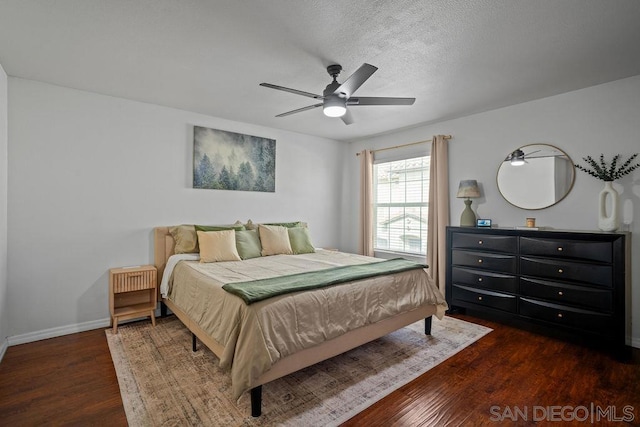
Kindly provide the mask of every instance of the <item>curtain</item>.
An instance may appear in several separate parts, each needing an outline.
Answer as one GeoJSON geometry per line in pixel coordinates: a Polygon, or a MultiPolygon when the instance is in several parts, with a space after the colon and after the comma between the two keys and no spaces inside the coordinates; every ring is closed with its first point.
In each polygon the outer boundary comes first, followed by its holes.
{"type": "Polygon", "coordinates": [[[433,282],[445,296],[446,252],[446,227],[449,223],[449,196],[448,173],[448,144],[443,134],[433,137],[431,149],[428,218],[427,257],[426,262],[429,267],[428,271],[433,282]]]}
{"type": "Polygon", "coordinates": [[[360,230],[359,253],[363,255],[370,256],[374,256],[373,243],[373,152],[370,150],[364,150],[360,152],[360,230]]]}

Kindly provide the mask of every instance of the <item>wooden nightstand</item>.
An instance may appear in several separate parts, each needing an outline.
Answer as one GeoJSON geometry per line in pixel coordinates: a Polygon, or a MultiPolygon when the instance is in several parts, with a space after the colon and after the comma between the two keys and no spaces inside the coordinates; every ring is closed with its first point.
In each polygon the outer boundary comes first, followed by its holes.
{"type": "Polygon", "coordinates": [[[153,326],[155,326],[155,317],[154,313],[157,303],[157,271],[155,266],[149,265],[142,266],[115,268],[109,270],[109,303],[113,332],[117,333],[118,321],[142,317],[150,316],[153,326]]]}

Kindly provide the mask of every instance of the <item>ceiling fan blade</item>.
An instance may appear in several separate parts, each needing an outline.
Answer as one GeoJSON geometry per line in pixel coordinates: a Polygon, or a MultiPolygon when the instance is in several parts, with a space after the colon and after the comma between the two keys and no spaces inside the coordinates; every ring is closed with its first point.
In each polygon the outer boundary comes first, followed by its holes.
{"type": "Polygon", "coordinates": [[[348,99],[375,71],[376,72],[378,68],[369,64],[365,63],[358,69],[332,93],[335,94],[345,93],[348,99]]]}
{"type": "Polygon", "coordinates": [[[342,116],[341,117],[342,121],[347,125],[349,125],[353,123],[353,118],[349,110],[347,109],[345,114],[342,116]]]}
{"type": "Polygon", "coordinates": [[[280,114],[274,117],[282,117],[301,112],[313,109],[319,107],[323,106],[323,103],[320,103],[316,104],[301,108],[280,114]]]}
{"type": "Polygon", "coordinates": [[[353,97],[348,99],[347,105],[413,105],[415,101],[415,98],[407,98],[385,97],[353,97]]]}
{"type": "Polygon", "coordinates": [[[267,83],[261,83],[258,85],[265,87],[274,89],[288,92],[316,99],[323,99],[323,96],[307,92],[280,86],[267,83]]]}

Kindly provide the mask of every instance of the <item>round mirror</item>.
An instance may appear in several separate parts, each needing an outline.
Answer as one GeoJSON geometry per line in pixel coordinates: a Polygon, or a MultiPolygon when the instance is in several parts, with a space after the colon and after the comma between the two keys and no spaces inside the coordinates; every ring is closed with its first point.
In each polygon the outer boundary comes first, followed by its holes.
{"type": "Polygon", "coordinates": [[[573,186],[575,175],[574,164],[568,155],[556,147],[546,144],[533,144],[520,147],[509,153],[500,164],[497,175],[497,183],[499,191],[508,202],[519,208],[533,210],[542,209],[552,206],[567,196],[573,186]]]}

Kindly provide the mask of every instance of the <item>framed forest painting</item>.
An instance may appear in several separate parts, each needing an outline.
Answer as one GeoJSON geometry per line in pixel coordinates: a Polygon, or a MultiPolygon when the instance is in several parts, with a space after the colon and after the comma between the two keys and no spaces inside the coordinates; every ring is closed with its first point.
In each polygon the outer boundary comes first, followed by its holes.
{"type": "Polygon", "coordinates": [[[275,192],[275,175],[276,141],[271,139],[208,128],[198,126],[194,127],[193,188],[269,192],[275,192]]]}

